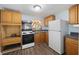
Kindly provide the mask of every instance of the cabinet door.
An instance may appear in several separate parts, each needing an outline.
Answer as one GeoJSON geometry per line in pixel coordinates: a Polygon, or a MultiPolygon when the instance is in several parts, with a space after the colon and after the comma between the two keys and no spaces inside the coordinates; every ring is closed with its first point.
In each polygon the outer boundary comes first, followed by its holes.
{"type": "Polygon", "coordinates": [[[2,37],[1,28],[1,24],[0,27],[0,47],[1,45],[1,35],[2,37]]]}
{"type": "Polygon", "coordinates": [[[40,43],[40,34],[39,33],[35,33],[34,38],[35,43],[38,44],[40,43]]]}
{"type": "Polygon", "coordinates": [[[78,6],[78,25],[79,23],[79,4],[78,6]]]}
{"type": "Polygon", "coordinates": [[[77,5],[72,6],[69,10],[69,23],[72,24],[77,24],[77,5]]]}
{"type": "Polygon", "coordinates": [[[1,13],[1,22],[4,23],[8,23],[6,24],[12,23],[12,15],[11,11],[6,10],[2,10],[1,13]]]}
{"type": "Polygon", "coordinates": [[[12,17],[14,25],[15,24],[21,24],[21,14],[17,12],[13,12],[13,17],[12,17]]]}
{"type": "Polygon", "coordinates": [[[39,32],[34,35],[34,39],[36,44],[39,44],[44,42],[45,36],[43,32],[39,32]]]}
{"type": "Polygon", "coordinates": [[[76,39],[66,38],[65,43],[65,51],[67,55],[77,55],[78,53],[78,43],[76,39]]]}
{"type": "Polygon", "coordinates": [[[46,38],[45,41],[47,45],[48,43],[48,32],[46,32],[45,37],[46,38]]]}
{"type": "Polygon", "coordinates": [[[45,32],[40,32],[41,42],[42,43],[44,43],[45,37],[45,32]]]}

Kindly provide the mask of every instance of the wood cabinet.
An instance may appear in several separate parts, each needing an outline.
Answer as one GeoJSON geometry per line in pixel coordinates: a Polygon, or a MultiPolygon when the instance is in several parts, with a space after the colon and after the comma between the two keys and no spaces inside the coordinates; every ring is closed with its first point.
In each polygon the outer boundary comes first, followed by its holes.
{"type": "Polygon", "coordinates": [[[34,35],[34,39],[36,44],[45,43],[48,45],[48,33],[46,32],[39,32],[34,35]]]}
{"type": "Polygon", "coordinates": [[[39,44],[44,42],[45,36],[43,32],[37,32],[36,34],[35,32],[34,39],[36,44],[39,44]]]}
{"type": "Polygon", "coordinates": [[[1,10],[1,23],[12,23],[12,15],[11,11],[3,10],[1,10]]]}
{"type": "Polygon", "coordinates": [[[14,24],[21,24],[21,14],[18,12],[13,12],[12,17],[13,15],[12,19],[14,20],[12,20],[14,24]]]}
{"type": "Polygon", "coordinates": [[[79,10],[78,12],[79,5],[75,5],[71,7],[70,6],[69,13],[69,23],[72,24],[78,24],[79,20],[78,21],[79,16],[79,14],[78,16],[79,10]]]}
{"type": "Polygon", "coordinates": [[[65,53],[68,55],[77,55],[78,53],[78,40],[77,39],[67,38],[65,40],[65,53]]]}
{"type": "Polygon", "coordinates": [[[44,32],[44,44],[45,42],[48,46],[48,32],[44,32]]]}
{"type": "Polygon", "coordinates": [[[7,51],[10,52],[14,50],[17,49],[15,48],[20,48],[21,50],[21,42],[22,44],[21,39],[21,27],[22,29],[21,24],[21,13],[15,11],[2,9],[0,12],[0,40],[1,50],[2,54],[4,52],[5,54],[7,51]],[[10,45],[16,45],[19,44],[17,47],[15,46],[12,48],[10,45]],[[11,48],[7,50],[6,47],[7,47],[11,48]],[[5,51],[6,49],[6,52],[5,51]],[[12,50],[12,49],[13,49],[13,50],[12,50]]]}
{"type": "Polygon", "coordinates": [[[79,23],[79,4],[78,6],[78,25],[79,23]]]}
{"type": "Polygon", "coordinates": [[[50,15],[50,16],[45,17],[44,21],[44,25],[47,26],[48,26],[49,21],[55,20],[55,16],[54,15],[50,15]]]}
{"type": "Polygon", "coordinates": [[[1,46],[1,26],[0,28],[0,48],[1,46]]]}
{"type": "Polygon", "coordinates": [[[48,32],[46,32],[45,35],[45,42],[48,46],[48,32]]]}
{"type": "Polygon", "coordinates": [[[36,44],[40,43],[40,33],[35,33],[34,36],[34,40],[36,44]]]}
{"type": "Polygon", "coordinates": [[[1,23],[6,24],[21,24],[21,13],[19,12],[8,10],[1,10],[1,23]]]}

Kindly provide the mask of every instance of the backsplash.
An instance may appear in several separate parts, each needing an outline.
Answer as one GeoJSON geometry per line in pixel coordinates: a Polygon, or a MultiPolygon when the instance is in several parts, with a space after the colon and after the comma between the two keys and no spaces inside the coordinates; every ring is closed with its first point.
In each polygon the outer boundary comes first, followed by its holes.
{"type": "Polygon", "coordinates": [[[79,27],[75,27],[71,25],[69,25],[69,35],[71,31],[72,32],[78,32],[79,34],[79,27]]]}

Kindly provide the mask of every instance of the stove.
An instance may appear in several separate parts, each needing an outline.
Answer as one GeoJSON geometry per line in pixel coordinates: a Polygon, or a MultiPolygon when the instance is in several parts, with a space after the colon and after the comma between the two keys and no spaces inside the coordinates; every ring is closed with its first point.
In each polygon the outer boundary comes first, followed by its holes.
{"type": "Polygon", "coordinates": [[[23,43],[22,49],[31,47],[35,45],[34,40],[34,33],[36,32],[30,31],[22,31],[22,45],[23,43]]]}

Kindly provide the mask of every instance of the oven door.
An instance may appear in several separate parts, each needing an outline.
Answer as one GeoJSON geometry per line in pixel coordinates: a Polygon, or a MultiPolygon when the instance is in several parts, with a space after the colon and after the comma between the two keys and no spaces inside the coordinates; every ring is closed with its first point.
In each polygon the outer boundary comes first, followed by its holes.
{"type": "Polygon", "coordinates": [[[31,43],[35,42],[34,41],[34,34],[29,34],[25,35],[22,35],[22,43],[23,45],[31,43]]]}

